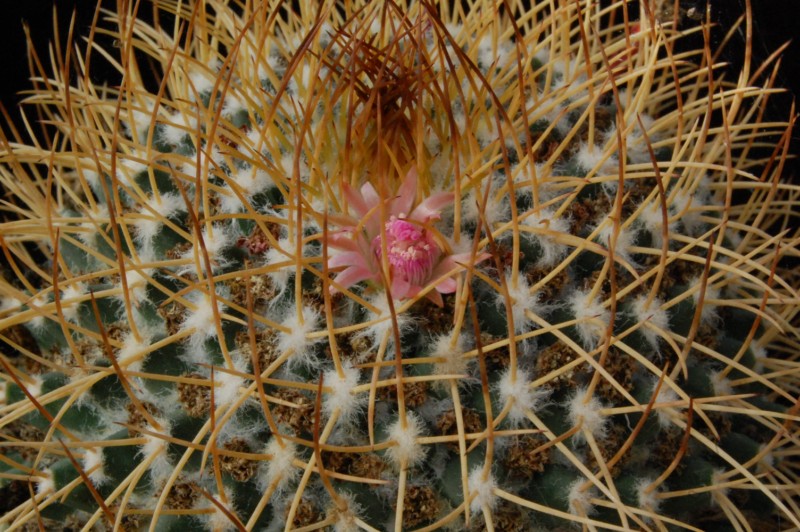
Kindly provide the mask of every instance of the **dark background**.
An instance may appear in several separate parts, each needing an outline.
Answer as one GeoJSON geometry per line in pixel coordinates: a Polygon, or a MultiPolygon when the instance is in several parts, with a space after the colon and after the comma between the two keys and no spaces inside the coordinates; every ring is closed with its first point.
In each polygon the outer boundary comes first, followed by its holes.
{"type": "MultiPolygon", "coordinates": [[[[96,0],[14,0],[12,6],[5,8],[0,16],[0,101],[16,121],[18,117],[16,106],[20,97],[19,92],[29,88],[28,73],[27,46],[22,22],[28,23],[35,48],[49,65],[47,46],[53,35],[53,4],[57,5],[63,38],[67,33],[69,19],[74,10],[76,17],[76,34],[86,35],[94,15],[96,0]]],[[[800,12],[800,0],[752,0],[754,19],[754,69],[781,45],[796,37],[797,17],[800,12]]],[[[794,95],[800,94],[800,42],[794,40],[785,53],[776,85],[790,89],[788,94],[772,98],[768,118],[785,121],[794,95]]],[[[712,19],[724,29],[745,11],[745,0],[711,0],[712,19]]],[[[741,62],[744,36],[743,30],[736,38],[725,57],[734,70],[741,62]]],[[[800,161],[792,161],[784,174],[800,182],[800,161]]],[[[93,69],[95,80],[114,82],[113,72],[93,69]]],[[[707,0],[681,0],[681,5],[687,9],[694,7],[703,10],[707,0]]],[[[792,154],[800,154],[800,130],[793,134],[792,154]]],[[[146,0],[142,3],[144,12],[151,10],[146,0]]],[[[103,0],[112,8],[116,2],[103,0]]],[[[94,66],[102,66],[99,61],[94,66]]]]}

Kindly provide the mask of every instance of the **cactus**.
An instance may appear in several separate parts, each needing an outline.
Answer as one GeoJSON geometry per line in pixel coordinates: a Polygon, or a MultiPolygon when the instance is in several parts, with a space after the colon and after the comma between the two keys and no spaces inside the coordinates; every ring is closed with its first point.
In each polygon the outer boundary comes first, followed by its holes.
{"type": "Polygon", "coordinates": [[[27,130],[2,139],[0,177],[5,188],[0,321],[2,376],[0,480],[6,506],[0,525],[142,530],[355,529],[755,529],[798,527],[798,283],[792,265],[800,253],[798,189],[780,180],[793,121],[765,122],[762,113],[772,89],[769,64],[727,76],[709,44],[710,25],[685,26],[656,2],[430,2],[258,2],[154,3],[158,17],[146,23],[132,11],[102,12],[85,45],[64,47],[50,72],[35,60],[34,90],[26,99],[27,130]],[[91,68],[104,60],[120,71],[117,86],[97,85],[91,68]],[[116,40],[117,47],[105,50],[96,40],[102,33],[116,40]]]}

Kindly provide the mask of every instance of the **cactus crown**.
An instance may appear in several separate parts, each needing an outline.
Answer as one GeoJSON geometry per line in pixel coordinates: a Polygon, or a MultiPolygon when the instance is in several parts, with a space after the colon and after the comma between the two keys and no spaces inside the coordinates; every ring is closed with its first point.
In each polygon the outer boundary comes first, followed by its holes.
{"type": "Polygon", "coordinates": [[[685,26],[655,1],[641,1],[639,12],[626,2],[323,2],[177,2],[155,3],[156,23],[145,23],[129,11],[105,12],[85,48],[36,73],[26,109],[45,121],[47,136],[3,138],[0,169],[9,220],[0,226],[4,256],[0,316],[2,378],[0,487],[14,498],[0,522],[14,530],[33,523],[150,530],[479,528],[507,530],[554,529],[571,523],[592,529],[759,528],[772,521],[799,525],[797,507],[797,279],[786,260],[798,257],[797,189],[779,181],[792,122],[763,123],[762,110],[773,89],[765,67],[727,80],[710,49],[681,49],[686,35],[709,35],[709,25],[685,26]],[[94,84],[90,64],[103,58],[118,68],[123,80],[116,88],[94,84]],[[103,50],[92,38],[100,30],[118,39],[119,49],[103,50]]]}

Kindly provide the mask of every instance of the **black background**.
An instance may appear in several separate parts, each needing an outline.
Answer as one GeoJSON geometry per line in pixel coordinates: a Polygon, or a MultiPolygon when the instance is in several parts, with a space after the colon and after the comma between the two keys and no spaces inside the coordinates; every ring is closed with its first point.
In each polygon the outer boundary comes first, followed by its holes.
{"type": "MultiPolygon", "coordinates": [[[[22,22],[28,23],[35,48],[49,65],[47,46],[53,35],[53,5],[57,5],[62,37],[66,35],[70,16],[75,13],[77,34],[86,35],[94,15],[97,0],[20,0],[0,11],[0,101],[16,121],[18,114],[15,108],[20,98],[19,92],[30,87],[26,41],[22,22]]],[[[800,0],[752,0],[754,19],[754,36],[753,43],[754,65],[758,65],[780,46],[795,37],[797,16],[800,12],[800,0]]],[[[794,40],[784,54],[777,85],[789,89],[789,94],[773,98],[768,112],[772,120],[785,120],[794,95],[800,94],[800,42],[794,40]]],[[[711,0],[712,18],[721,27],[726,27],[744,12],[745,0],[711,0]]],[[[744,43],[744,31],[737,36],[725,57],[735,67],[741,60],[744,43]]],[[[791,161],[785,172],[787,177],[800,181],[800,161],[791,161]]],[[[95,81],[113,81],[112,72],[93,69],[95,81]]],[[[681,6],[704,8],[705,0],[681,0],[681,6]]],[[[800,130],[793,134],[793,153],[800,154],[800,130]]],[[[108,0],[105,4],[112,8],[115,2],[108,0]]],[[[142,10],[149,11],[149,5],[142,10]]]]}

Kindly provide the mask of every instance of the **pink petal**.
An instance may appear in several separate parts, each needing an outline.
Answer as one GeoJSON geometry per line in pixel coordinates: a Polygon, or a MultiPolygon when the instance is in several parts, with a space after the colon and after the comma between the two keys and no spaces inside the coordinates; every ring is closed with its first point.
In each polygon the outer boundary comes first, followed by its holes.
{"type": "Polygon", "coordinates": [[[392,203],[391,214],[398,216],[403,215],[408,216],[416,196],[417,183],[418,179],[418,175],[416,167],[412,166],[407,173],[397,192],[397,196],[392,203]]]}
{"type": "Polygon", "coordinates": [[[453,203],[454,199],[454,194],[449,192],[439,192],[431,195],[422,202],[414,209],[409,218],[425,223],[431,219],[439,218],[441,210],[453,203]]]}
{"type": "Polygon", "coordinates": [[[350,216],[344,215],[339,214],[329,213],[327,217],[329,224],[339,227],[344,228],[354,228],[359,224],[359,220],[350,216]]]}
{"type": "Polygon", "coordinates": [[[361,187],[361,195],[367,208],[363,211],[365,213],[379,204],[380,200],[380,197],[371,183],[367,182],[361,187]]]}
{"type": "Polygon", "coordinates": [[[334,280],[337,283],[338,287],[331,285],[331,292],[334,293],[340,289],[346,289],[359,282],[374,277],[374,274],[369,269],[359,266],[351,266],[346,269],[335,277],[334,280]]]}
{"type": "Polygon", "coordinates": [[[368,269],[368,265],[363,255],[357,251],[347,251],[349,252],[339,253],[328,258],[328,268],[331,269],[343,266],[355,266],[368,269]]]}
{"type": "Polygon", "coordinates": [[[451,277],[443,280],[436,285],[436,291],[442,294],[447,294],[455,292],[457,287],[457,281],[451,277]]]}
{"type": "MultiPolygon", "coordinates": [[[[395,276],[391,284],[391,294],[392,298],[397,299],[404,299],[410,297],[411,286],[409,282],[405,279],[401,278],[401,276],[395,276]]],[[[416,291],[419,291],[418,287],[416,291]]]]}
{"type": "Polygon", "coordinates": [[[439,291],[434,290],[427,292],[426,297],[436,305],[439,307],[443,307],[443,300],[441,295],[439,291]]]}
{"type": "Polygon", "coordinates": [[[351,233],[344,231],[339,232],[328,233],[327,244],[329,248],[333,247],[333,248],[351,251],[358,251],[359,249],[357,241],[352,237],[351,233]]]}
{"type": "Polygon", "coordinates": [[[345,183],[343,185],[343,192],[348,204],[356,213],[359,217],[363,217],[370,209],[362,194],[357,193],[349,184],[345,183]]]}
{"type": "MultiPolygon", "coordinates": [[[[431,278],[434,279],[445,275],[460,266],[464,266],[469,265],[472,259],[472,254],[468,252],[469,253],[464,253],[446,256],[434,269],[431,274],[431,278]]],[[[487,253],[479,253],[475,259],[474,264],[476,264],[490,257],[491,255],[487,253]]]]}

